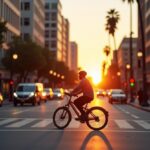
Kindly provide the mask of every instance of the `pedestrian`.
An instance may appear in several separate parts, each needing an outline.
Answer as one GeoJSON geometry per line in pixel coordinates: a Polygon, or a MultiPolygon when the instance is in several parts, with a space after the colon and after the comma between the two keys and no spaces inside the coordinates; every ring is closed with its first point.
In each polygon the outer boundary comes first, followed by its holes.
{"type": "Polygon", "coordinates": [[[139,105],[142,105],[143,101],[143,97],[144,99],[143,95],[143,91],[140,87],[140,91],[139,89],[138,94],[139,105]]]}

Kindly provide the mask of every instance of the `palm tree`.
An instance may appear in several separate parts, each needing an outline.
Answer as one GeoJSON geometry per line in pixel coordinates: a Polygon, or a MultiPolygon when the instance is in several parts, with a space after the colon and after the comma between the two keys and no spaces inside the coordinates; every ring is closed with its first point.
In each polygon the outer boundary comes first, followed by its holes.
{"type": "Polygon", "coordinates": [[[113,36],[114,42],[114,46],[116,50],[116,46],[115,33],[117,28],[117,24],[120,18],[118,11],[114,10],[116,9],[112,9],[106,13],[108,13],[108,15],[106,17],[106,22],[107,20],[106,25],[106,29],[105,27],[106,31],[108,31],[109,34],[113,36]]]}
{"type": "MultiPolygon", "coordinates": [[[[136,1],[138,6],[139,18],[140,23],[141,37],[142,51],[143,55],[142,60],[142,65],[143,71],[142,75],[143,83],[143,89],[144,95],[147,95],[147,90],[146,86],[147,88],[146,83],[147,83],[146,78],[146,70],[145,55],[145,41],[144,32],[143,23],[143,19],[141,7],[141,3],[140,0],[122,0],[124,3],[126,1],[130,4],[136,1]]],[[[147,100],[145,97],[144,101],[147,102],[147,100]]]]}
{"type": "Polygon", "coordinates": [[[110,47],[106,45],[104,48],[104,52],[106,55],[108,57],[110,53],[110,47]]]}

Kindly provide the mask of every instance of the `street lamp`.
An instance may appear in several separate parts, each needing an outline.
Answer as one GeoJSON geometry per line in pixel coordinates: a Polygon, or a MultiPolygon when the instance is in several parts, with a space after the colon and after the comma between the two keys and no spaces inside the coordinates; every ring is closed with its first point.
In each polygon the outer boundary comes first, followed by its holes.
{"type": "Polygon", "coordinates": [[[14,100],[13,99],[13,83],[14,85],[13,76],[13,71],[14,65],[13,67],[14,60],[15,62],[18,58],[18,54],[14,53],[12,53],[11,58],[11,65],[10,76],[10,80],[9,85],[10,83],[9,87],[10,85],[10,101],[14,100]]]}

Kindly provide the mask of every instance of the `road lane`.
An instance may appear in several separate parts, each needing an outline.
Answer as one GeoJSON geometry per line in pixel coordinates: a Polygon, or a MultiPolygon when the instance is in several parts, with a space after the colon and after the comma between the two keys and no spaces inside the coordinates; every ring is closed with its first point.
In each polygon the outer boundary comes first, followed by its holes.
{"type": "MultiPolygon", "coordinates": [[[[93,131],[86,126],[86,124],[82,124],[78,122],[73,119],[70,124],[66,129],[62,130],[57,129],[53,124],[52,117],[54,110],[58,107],[63,105],[66,101],[50,101],[46,103],[43,103],[39,106],[22,106],[15,107],[11,106],[7,107],[7,111],[3,109],[2,111],[0,108],[0,143],[2,150],[7,150],[11,149],[20,150],[31,149],[42,150],[40,149],[49,150],[49,149],[56,150],[64,150],[68,149],[75,150],[95,149],[110,150],[125,150],[129,149],[136,150],[149,150],[150,128],[150,113],[141,111],[138,109],[132,108],[131,106],[127,105],[114,104],[112,105],[108,103],[107,99],[97,99],[90,105],[98,105],[103,107],[109,111],[109,121],[107,127],[101,131],[93,131]],[[17,114],[12,113],[16,111],[16,112],[23,111],[17,114]]],[[[73,118],[75,117],[73,113],[73,118]]]]}

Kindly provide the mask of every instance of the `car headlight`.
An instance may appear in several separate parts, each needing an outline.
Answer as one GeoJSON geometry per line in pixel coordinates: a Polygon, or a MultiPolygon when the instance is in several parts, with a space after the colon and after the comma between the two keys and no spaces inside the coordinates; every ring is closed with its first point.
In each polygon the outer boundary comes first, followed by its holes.
{"type": "Polygon", "coordinates": [[[61,96],[60,92],[59,94],[57,94],[58,97],[62,97],[61,96]]]}
{"type": "Polygon", "coordinates": [[[29,96],[30,97],[34,96],[34,92],[31,92],[29,96]]]}
{"type": "Polygon", "coordinates": [[[12,94],[15,96],[13,97],[18,97],[16,93],[12,94]]]}

